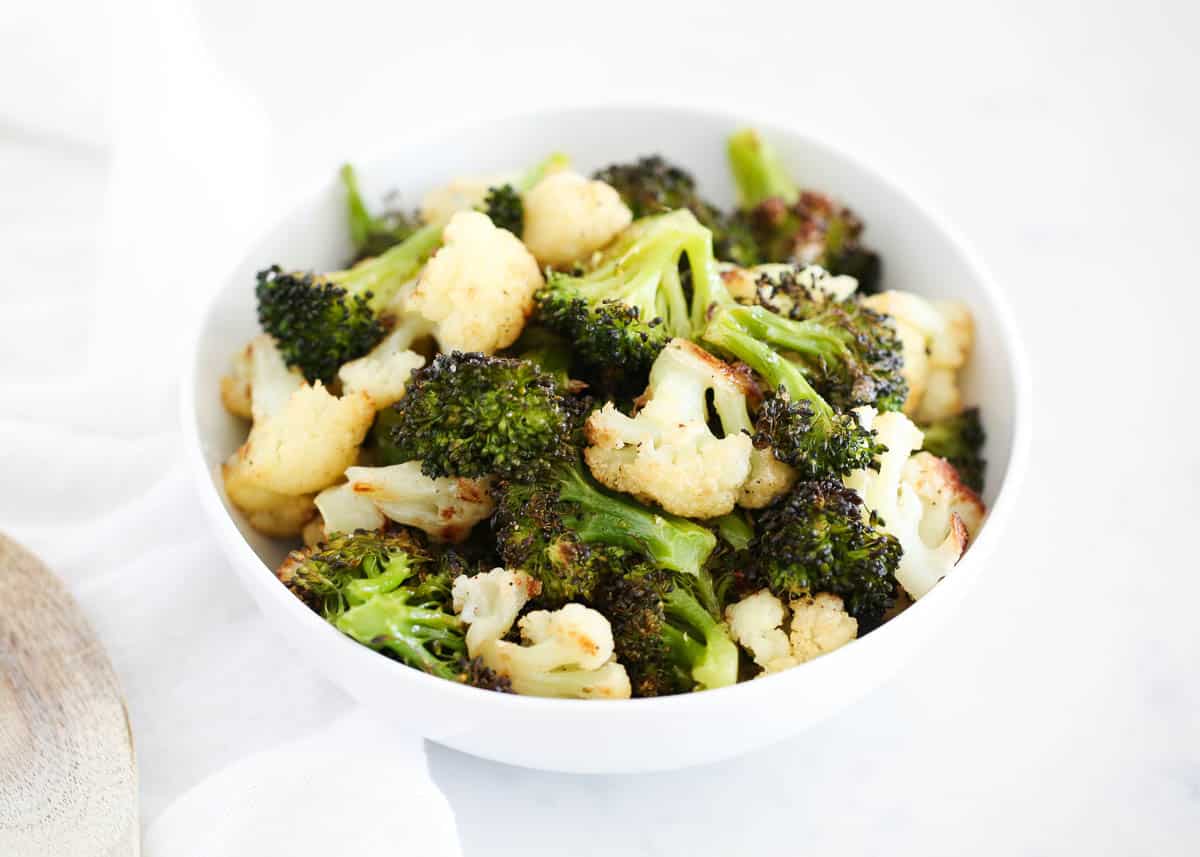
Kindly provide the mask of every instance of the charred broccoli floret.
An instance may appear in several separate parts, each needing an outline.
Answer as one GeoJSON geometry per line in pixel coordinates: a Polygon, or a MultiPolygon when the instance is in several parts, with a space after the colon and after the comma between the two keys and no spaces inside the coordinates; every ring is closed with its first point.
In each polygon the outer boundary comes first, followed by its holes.
{"type": "Polygon", "coordinates": [[[896,587],[895,571],[901,558],[900,542],[874,525],[878,522],[867,513],[858,494],[837,480],[799,482],[789,494],[759,515],[757,536],[752,549],[760,582],[780,597],[830,592],[843,598],[847,612],[867,628],[876,626],[893,603],[896,587]]]}
{"type": "Polygon", "coordinates": [[[410,237],[421,226],[417,214],[389,208],[377,214],[370,213],[361,195],[356,173],[352,165],[344,163],[339,174],[346,194],[347,216],[351,237],[355,250],[354,263],[379,255],[410,237]]]}
{"type": "Polygon", "coordinates": [[[741,129],[728,140],[728,157],[739,195],[740,216],[753,235],[759,251],[759,262],[792,262],[803,265],[817,264],[834,273],[855,276],[863,292],[876,290],[881,273],[880,257],[860,244],[863,222],[852,212],[821,193],[799,189],[768,144],[753,129],[741,129]]]}
{"type": "Polygon", "coordinates": [[[581,402],[563,394],[555,377],[543,371],[531,361],[458,352],[437,356],[428,366],[413,372],[404,396],[392,406],[384,423],[388,431],[387,443],[380,450],[388,463],[421,460],[423,473],[432,477],[477,477],[493,475],[508,479],[532,478],[575,456],[571,441],[580,417],[581,402]]]}
{"type": "Polygon", "coordinates": [[[773,327],[764,329],[755,323],[757,313],[779,319],[761,308],[727,307],[718,312],[705,330],[704,340],[745,363],[763,379],[772,392],[760,406],[756,424],[755,444],[761,447],[769,445],[777,458],[796,468],[802,479],[817,479],[841,476],[872,465],[881,448],[871,431],[863,427],[853,414],[838,412],[816,392],[798,364],[783,357],[763,336],[772,335],[773,327]]]}
{"type": "Polygon", "coordinates": [[[955,416],[923,426],[924,439],[922,449],[948,461],[952,464],[965,484],[978,493],[983,491],[987,460],[981,454],[986,437],[978,409],[970,408],[955,416]]]}
{"type": "Polygon", "coordinates": [[[584,273],[551,273],[546,286],[536,296],[538,319],[571,340],[581,360],[592,365],[625,367],[628,373],[645,372],[663,347],[674,337],[688,337],[702,326],[708,305],[715,299],[711,234],[687,210],[638,219],[615,240],[584,273]],[[679,266],[686,259],[691,280],[690,301],[679,266]]]}
{"type": "Polygon", "coordinates": [[[259,321],[263,329],[274,337],[288,365],[297,366],[310,381],[331,381],[340,365],[369,352],[386,334],[386,325],[380,315],[403,284],[413,277],[441,240],[442,224],[431,224],[422,227],[381,255],[363,262],[350,269],[331,273],[287,272],[275,265],[258,273],[256,291],[259,321]]]}
{"type": "Polygon", "coordinates": [[[520,192],[510,183],[491,187],[483,202],[482,210],[492,221],[495,226],[507,230],[520,238],[523,230],[524,207],[520,192]]]}
{"type": "Polygon", "coordinates": [[[740,307],[731,310],[741,325],[755,337],[798,356],[815,388],[835,409],[846,410],[868,404],[881,411],[902,409],[909,388],[902,374],[903,366],[902,345],[890,318],[867,307],[852,298],[841,300],[817,292],[801,281],[796,268],[783,268],[763,273],[759,279],[760,294],[787,295],[788,318],[771,311],[781,302],[770,300],[767,307],[740,307]]]}
{"type": "Polygon", "coordinates": [[[347,636],[410,666],[442,678],[496,690],[507,689],[502,679],[466,657],[465,628],[451,607],[451,578],[441,569],[421,538],[406,529],[388,532],[366,531],[338,535],[319,545],[290,553],[276,574],[293,593],[347,636]]]}
{"type": "Polygon", "coordinates": [[[756,264],[759,254],[749,226],[739,218],[730,216],[702,198],[697,192],[695,180],[690,173],[658,156],[647,156],[630,163],[611,165],[595,173],[594,177],[614,187],[632,212],[635,219],[681,209],[690,210],[700,223],[712,232],[714,253],[717,258],[747,266],[756,264]]]}
{"type": "Polygon", "coordinates": [[[616,655],[629,673],[635,696],[654,696],[727,686],[736,683],[738,672],[738,652],[725,627],[704,601],[712,597],[712,582],[705,572],[698,576],[679,575],[639,566],[626,574],[608,578],[599,595],[600,608],[611,621],[616,655]]]}
{"type": "Polygon", "coordinates": [[[579,460],[555,468],[549,475],[522,482],[513,481],[501,486],[500,508],[497,514],[496,533],[501,553],[507,560],[532,555],[542,566],[569,563],[572,569],[586,565],[587,571],[574,575],[590,581],[604,570],[600,566],[622,566],[625,561],[619,552],[606,552],[594,566],[595,553],[577,552],[574,545],[608,545],[643,554],[660,567],[698,576],[717,542],[711,530],[686,519],[650,510],[627,497],[607,491],[592,480],[579,460]]]}

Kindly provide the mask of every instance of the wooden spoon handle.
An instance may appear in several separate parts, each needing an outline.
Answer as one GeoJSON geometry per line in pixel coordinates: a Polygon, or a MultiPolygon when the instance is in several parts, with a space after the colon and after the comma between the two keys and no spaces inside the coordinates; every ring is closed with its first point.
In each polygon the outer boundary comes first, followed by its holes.
{"type": "Polygon", "coordinates": [[[81,611],[61,583],[34,555],[0,533],[0,854],[25,856],[136,857],[140,852],[136,767],[130,725],[118,681],[102,647],[81,611]]]}

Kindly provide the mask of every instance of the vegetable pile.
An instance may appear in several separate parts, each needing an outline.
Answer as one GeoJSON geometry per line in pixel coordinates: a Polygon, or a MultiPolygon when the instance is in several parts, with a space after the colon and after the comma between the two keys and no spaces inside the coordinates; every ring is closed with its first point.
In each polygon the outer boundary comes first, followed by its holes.
{"type": "Polygon", "coordinates": [[[304,541],[277,570],[278,579],[316,613],[361,645],[437,677],[499,692],[570,698],[657,696],[720,687],[794,667],[848,644],[924,596],[954,567],[983,523],[984,432],[979,410],[965,407],[959,381],[974,339],[968,307],[900,291],[881,291],[882,260],[863,243],[864,223],[837,200],[796,184],[768,144],[753,130],[740,130],[727,145],[739,203],[725,211],[704,198],[689,172],[657,156],[609,166],[588,179],[557,154],[514,175],[458,179],[426,196],[420,211],[370,211],[351,166],[342,169],[353,255],[344,271],[312,272],[270,266],[256,278],[260,334],[237,355],[220,391],[226,409],[251,422],[247,440],[222,467],[227,497],[260,533],[304,541]]]}

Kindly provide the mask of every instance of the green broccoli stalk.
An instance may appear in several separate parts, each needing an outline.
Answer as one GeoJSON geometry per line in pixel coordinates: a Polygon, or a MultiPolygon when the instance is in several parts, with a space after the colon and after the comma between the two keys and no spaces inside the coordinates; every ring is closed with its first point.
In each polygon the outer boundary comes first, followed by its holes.
{"type": "Polygon", "coordinates": [[[771,147],[750,128],[734,132],[728,142],[728,157],[740,201],[739,216],[754,236],[759,252],[759,262],[791,262],[805,266],[816,264],[833,273],[854,276],[863,292],[874,291],[882,274],[878,255],[860,245],[863,223],[853,212],[820,193],[799,190],[771,147]]]}
{"type": "Polygon", "coordinates": [[[571,384],[570,371],[572,356],[571,347],[567,340],[546,328],[536,325],[527,325],[519,338],[503,355],[531,362],[544,372],[552,376],[560,388],[569,390],[581,386],[571,384]]]}
{"type": "Polygon", "coordinates": [[[465,626],[451,610],[450,577],[441,570],[421,539],[406,529],[389,532],[367,531],[338,535],[323,544],[290,553],[276,574],[292,592],[343,633],[360,643],[432,675],[495,690],[509,690],[504,680],[466,657],[465,626]]]}
{"type": "Polygon", "coordinates": [[[374,215],[370,213],[362,197],[354,168],[348,163],[342,166],[339,175],[345,191],[348,223],[355,252],[354,262],[379,255],[410,237],[419,226],[419,217],[393,208],[374,215]]]}
{"type": "Polygon", "coordinates": [[[923,426],[924,438],[922,449],[948,461],[952,464],[965,484],[979,494],[983,491],[987,460],[981,455],[986,436],[977,408],[971,408],[957,415],[923,426]]]}
{"type": "Polygon", "coordinates": [[[714,254],[717,258],[745,266],[756,265],[759,253],[748,225],[738,218],[729,216],[700,196],[693,178],[688,172],[658,156],[648,156],[631,163],[611,165],[595,173],[593,177],[614,187],[632,212],[635,219],[682,209],[688,210],[712,233],[714,254]]]}
{"type": "Polygon", "coordinates": [[[737,682],[739,652],[723,624],[703,603],[696,590],[697,585],[711,590],[712,584],[706,573],[696,577],[677,575],[651,569],[637,568],[628,573],[608,579],[598,597],[600,608],[610,620],[618,660],[628,669],[635,696],[655,696],[728,686],[737,682]]]}
{"type": "Polygon", "coordinates": [[[893,602],[896,588],[895,571],[903,551],[897,539],[878,528],[879,521],[867,513],[858,494],[836,480],[799,482],[790,493],[759,515],[757,539],[752,549],[761,583],[781,597],[828,592],[842,597],[847,611],[868,629],[879,624],[893,602]]]}
{"type": "Polygon", "coordinates": [[[493,475],[508,479],[534,477],[575,456],[572,437],[581,415],[582,403],[561,393],[558,381],[531,361],[457,352],[439,355],[428,365],[413,372],[404,396],[391,407],[385,422],[389,434],[380,449],[385,464],[421,460],[423,473],[434,478],[450,476],[472,478],[493,475]]]}
{"type": "Polygon", "coordinates": [[[717,542],[711,530],[684,518],[653,511],[623,495],[612,493],[595,483],[579,460],[572,464],[557,466],[550,474],[525,482],[506,483],[501,489],[500,510],[497,517],[497,537],[502,556],[516,558],[536,552],[521,544],[537,533],[538,543],[554,553],[547,555],[550,565],[589,564],[588,578],[593,584],[606,566],[621,566],[620,554],[574,554],[574,544],[615,546],[647,556],[658,566],[698,577],[717,542]],[[598,565],[589,565],[598,558],[598,565]]]}
{"type": "Polygon", "coordinates": [[[789,268],[765,273],[759,279],[759,294],[767,297],[767,306],[739,307],[730,310],[740,325],[752,335],[778,349],[790,352],[798,357],[815,388],[837,410],[847,410],[868,404],[881,411],[900,410],[909,391],[903,375],[902,345],[890,318],[851,299],[839,300],[815,293],[797,279],[797,271],[789,268]],[[786,318],[775,312],[779,294],[785,296],[791,318],[786,318]]]}
{"type": "Polygon", "coordinates": [[[323,274],[307,272],[286,272],[276,265],[258,273],[256,291],[259,321],[262,328],[276,339],[280,351],[288,365],[298,367],[308,380],[330,382],[340,365],[370,351],[385,335],[387,327],[380,315],[405,282],[411,279],[440,243],[443,224],[429,224],[418,229],[403,241],[382,254],[346,270],[323,274]]]}
{"type": "Polygon", "coordinates": [[[800,191],[770,146],[753,129],[743,128],[731,135],[727,143],[727,156],[738,194],[738,204],[740,208],[751,209],[770,199],[778,199],[786,205],[793,205],[799,197],[800,191]]]}
{"type": "Polygon", "coordinates": [[[777,458],[797,468],[803,480],[842,476],[856,470],[873,466],[875,457],[884,449],[853,415],[836,411],[813,389],[800,366],[782,356],[771,344],[755,335],[756,328],[746,323],[742,308],[726,307],[716,314],[704,333],[704,340],[745,363],[761,377],[772,391],[760,407],[756,426],[755,443],[760,447],[771,446],[777,458]]]}
{"type": "Polygon", "coordinates": [[[629,373],[645,373],[665,344],[675,337],[687,338],[702,327],[707,308],[721,294],[714,289],[715,274],[710,232],[687,210],[639,219],[620,234],[585,273],[551,273],[546,286],[536,295],[538,319],[573,341],[579,358],[592,366],[623,366],[629,373]],[[690,302],[680,271],[680,262],[687,259],[692,291],[690,302]]]}

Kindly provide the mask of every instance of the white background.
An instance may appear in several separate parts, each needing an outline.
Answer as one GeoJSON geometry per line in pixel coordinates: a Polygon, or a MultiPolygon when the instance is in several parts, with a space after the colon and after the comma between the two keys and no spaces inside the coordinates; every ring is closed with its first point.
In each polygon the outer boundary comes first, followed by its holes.
{"type": "Polygon", "coordinates": [[[1007,541],[959,618],[918,663],[836,719],[787,743],[731,763],[663,775],[579,778],[507,768],[430,746],[430,771],[454,807],[465,854],[1084,854],[1195,854],[1200,848],[1200,557],[1197,552],[1196,327],[1200,312],[1200,109],[1200,7],[1191,2],[1067,3],[549,3],[312,4],[259,0],[78,3],[55,1],[6,6],[0,21],[0,525],[42,553],[68,581],[103,637],[126,689],[139,750],[144,816],[150,822],[180,793],[236,759],[324,726],[349,706],[342,694],[287,656],[228,573],[181,475],[175,409],[179,332],[231,254],[278,201],[357,150],[377,150],[424,122],[568,100],[702,100],[772,112],[860,154],[958,223],[1008,292],[1031,350],[1036,404],[1033,467],[1007,541]],[[198,89],[179,69],[200,56],[208,83],[198,89]],[[197,143],[164,155],[157,128],[197,143]],[[222,182],[203,169],[220,161],[222,182]]]}

